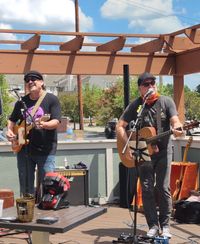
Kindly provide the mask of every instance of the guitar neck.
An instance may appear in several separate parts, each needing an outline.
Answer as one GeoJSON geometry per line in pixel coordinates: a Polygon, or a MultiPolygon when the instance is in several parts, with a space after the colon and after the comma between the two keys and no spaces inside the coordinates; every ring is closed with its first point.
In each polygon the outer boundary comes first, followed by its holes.
{"type": "Polygon", "coordinates": [[[168,131],[162,133],[158,135],[156,135],[147,139],[146,140],[147,145],[149,143],[151,143],[157,141],[159,139],[168,135],[171,135],[173,133],[172,130],[168,130],[168,131]]]}
{"type": "MultiPolygon", "coordinates": [[[[174,134],[173,133],[172,129],[171,129],[167,131],[151,137],[147,139],[146,140],[147,145],[149,143],[150,143],[154,142],[159,139],[168,135],[174,134]]],[[[182,129],[184,130],[188,128],[192,128],[198,125],[196,124],[198,123],[192,123],[191,125],[183,126],[183,128],[179,127],[180,128],[176,128],[176,130],[182,130],[182,129]]]]}

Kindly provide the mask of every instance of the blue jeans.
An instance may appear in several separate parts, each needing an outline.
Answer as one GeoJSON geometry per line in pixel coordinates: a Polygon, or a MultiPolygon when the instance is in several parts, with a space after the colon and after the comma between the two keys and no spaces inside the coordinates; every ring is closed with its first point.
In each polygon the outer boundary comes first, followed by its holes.
{"type": "Polygon", "coordinates": [[[17,163],[19,179],[20,187],[20,195],[23,195],[27,193],[32,194],[35,192],[34,188],[35,174],[36,166],[37,164],[38,174],[38,178],[39,182],[37,183],[41,183],[44,177],[47,172],[53,172],[55,168],[55,155],[44,155],[46,156],[31,155],[27,153],[25,148],[21,148],[23,149],[17,154],[17,163]]]}

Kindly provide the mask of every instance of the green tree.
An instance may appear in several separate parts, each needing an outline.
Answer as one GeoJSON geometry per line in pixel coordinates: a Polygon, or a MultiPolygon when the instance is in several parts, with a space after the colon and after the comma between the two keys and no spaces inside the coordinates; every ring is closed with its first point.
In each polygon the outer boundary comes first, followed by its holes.
{"type": "Polygon", "coordinates": [[[191,120],[191,119],[195,119],[200,120],[200,105],[199,107],[200,101],[200,94],[198,92],[194,91],[193,91],[186,89],[185,92],[185,115],[186,119],[191,120]]]}
{"type": "MultiPolygon", "coordinates": [[[[122,113],[124,109],[124,87],[122,78],[118,78],[115,84],[108,88],[104,89],[98,88],[100,87],[91,86],[88,84],[83,87],[83,101],[84,117],[95,117],[97,125],[101,125],[105,126],[108,121],[114,118],[119,118],[122,113]]],[[[78,100],[77,93],[64,93],[59,96],[61,103],[62,111],[62,115],[71,117],[74,121],[78,122],[79,117],[78,100]]],[[[200,94],[197,92],[191,91],[186,85],[184,89],[185,93],[185,114],[187,119],[200,119],[200,110],[199,106],[200,102],[200,94]]],[[[137,78],[131,77],[130,80],[130,102],[139,96],[137,81],[137,78]]],[[[163,83],[160,87],[158,83],[158,92],[163,95],[169,96],[173,98],[173,85],[171,84],[164,85],[163,83]]]]}
{"type": "Polygon", "coordinates": [[[65,93],[63,91],[58,97],[60,101],[62,114],[63,116],[70,117],[74,122],[74,130],[75,128],[75,122],[78,122],[79,118],[78,98],[78,97],[76,92],[65,93]]]}
{"type": "Polygon", "coordinates": [[[83,105],[84,117],[88,117],[91,119],[90,121],[90,125],[92,125],[92,119],[92,118],[96,117],[96,115],[98,111],[99,104],[98,102],[100,98],[102,95],[102,89],[96,86],[91,86],[88,84],[86,84],[83,88],[83,105]]]}
{"type": "MultiPolygon", "coordinates": [[[[99,101],[99,105],[98,120],[101,125],[105,125],[108,121],[114,118],[119,118],[124,109],[124,90],[123,79],[119,78],[114,85],[106,89],[104,89],[102,96],[99,101]]],[[[138,91],[137,84],[134,78],[133,77],[130,81],[130,100],[132,100],[138,96],[138,91]]]]}
{"type": "Polygon", "coordinates": [[[164,85],[164,84],[161,86],[158,85],[158,93],[162,94],[163,95],[173,97],[173,85],[172,84],[168,84],[164,85]]]}
{"type": "Polygon", "coordinates": [[[11,113],[13,109],[12,103],[14,102],[14,98],[10,97],[8,91],[8,84],[5,78],[5,75],[1,74],[0,75],[0,94],[2,102],[2,108],[3,108],[2,112],[3,112],[1,116],[0,117],[0,128],[3,129],[7,124],[8,117],[11,113]]]}

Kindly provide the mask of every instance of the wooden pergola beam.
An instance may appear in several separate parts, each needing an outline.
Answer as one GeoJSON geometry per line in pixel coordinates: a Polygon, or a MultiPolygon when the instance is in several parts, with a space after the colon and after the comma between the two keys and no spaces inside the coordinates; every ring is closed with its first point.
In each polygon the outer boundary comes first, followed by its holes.
{"type": "Polygon", "coordinates": [[[172,49],[170,50],[179,51],[183,51],[195,48],[200,47],[200,44],[196,44],[194,43],[189,39],[185,37],[180,37],[168,35],[165,35],[164,38],[165,43],[172,49]]]}
{"type": "Polygon", "coordinates": [[[0,50],[0,73],[7,74],[21,74],[31,69],[36,70],[40,70],[41,73],[48,74],[69,74],[78,75],[76,74],[85,75],[123,75],[123,65],[128,63],[130,75],[137,75],[145,71],[145,70],[154,74],[167,75],[173,75],[175,72],[175,55],[157,54],[146,54],[120,53],[110,55],[108,52],[78,52],[74,53],[65,51],[51,51],[37,50],[33,53],[29,53],[28,51],[24,51],[0,50]]]}
{"type": "Polygon", "coordinates": [[[121,36],[113,40],[108,42],[101,45],[96,48],[96,51],[101,51],[116,52],[122,50],[124,46],[126,39],[124,36],[121,36]]]}
{"type": "Polygon", "coordinates": [[[164,42],[164,39],[163,38],[160,38],[153,40],[136,46],[131,48],[131,52],[145,52],[152,53],[157,52],[162,50],[164,42]]]}
{"type": "Polygon", "coordinates": [[[200,30],[190,28],[186,28],[188,29],[185,29],[185,33],[188,38],[194,43],[196,44],[200,44],[200,30]]]}
{"type": "Polygon", "coordinates": [[[29,51],[35,50],[39,47],[40,43],[40,35],[36,34],[29,39],[21,44],[21,49],[24,50],[31,50],[29,51]]]}
{"type": "MultiPolygon", "coordinates": [[[[173,32],[167,35],[173,36],[176,36],[181,34],[185,34],[185,28],[182,29],[174,32],[173,32]]],[[[200,24],[196,24],[198,25],[194,25],[188,28],[192,29],[199,29],[200,28],[200,24]]]]}
{"type": "Polygon", "coordinates": [[[200,59],[200,47],[195,49],[184,51],[186,52],[182,52],[176,55],[176,74],[186,74],[199,73],[200,71],[199,61],[200,59]]]}
{"type": "Polygon", "coordinates": [[[51,31],[32,30],[25,30],[7,29],[0,29],[0,33],[4,33],[21,34],[30,34],[47,35],[51,35],[70,36],[83,36],[107,37],[116,37],[123,36],[126,38],[130,37],[131,38],[158,38],[162,35],[158,34],[125,34],[119,33],[121,34],[111,33],[105,33],[87,32],[69,32],[51,31]]]}
{"type": "Polygon", "coordinates": [[[63,51],[71,51],[73,52],[78,51],[82,48],[84,37],[80,35],[77,36],[73,39],[67,42],[60,45],[60,50],[63,51]]]}
{"type": "Polygon", "coordinates": [[[7,44],[21,44],[21,50],[0,50],[0,73],[5,74],[21,74],[31,69],[38,70],[42,73],[47,74],[55,74],[60,75],[64,74],[83,75],[122,75],[124,63],[129,65],[129,75],[138,75],[146,71],[156,75],[173,75],[175,83],[174,86],[174,93],[177,95],[175,101],[182,120],[184,120],[183,101],[184,74],[200,73],[199,59],[200,61],[200,24],[194,26],[163,35],[163,34],[124,34],[102,33],[67,32],[22,30],[0,29],[1,34],[10,33],[19,35],[22,34],[31,34],[35,36],[26,41],[19,38],[16,40],[9,40],[1,39],[0,43],[7,44]],[[45,35],[64,36],[74,36],[75,38],[68,42],[40,42],[40,37],[45,35]],[[107,43],[83,43],[83,39],[88,36],[98,37],[99,41],[102,38],[117,38],[107,43]],[[136,42],[129,42],[129,38],[148,38],[155,39],[145,43],[136,45],[136,42]],[[96,51],[86,52],[82,50],[82,46],[90,46],[97,47],[96,51]],[[51,50],[35,50],[42,44],[51,45],[51,50]],[[124,47],[130,47],[132,52],[123,52],[124,47]],[[56,44],[60,46],[60,51],[53,51],[56,44]],[[127,44],[124,43],[127,39],[127,44]]]}
{"type": "Polygon", "coordinates": [[[175,102],[179,116],[180,121],[183,123],[184,123],[185,119],[185,107],[183,106],[184,104],[184,79],[183,75],[174,75],[173,77],[174,83],[173,81],[174,86],[173,93],[174,94],[173,98],[175,102]]]}

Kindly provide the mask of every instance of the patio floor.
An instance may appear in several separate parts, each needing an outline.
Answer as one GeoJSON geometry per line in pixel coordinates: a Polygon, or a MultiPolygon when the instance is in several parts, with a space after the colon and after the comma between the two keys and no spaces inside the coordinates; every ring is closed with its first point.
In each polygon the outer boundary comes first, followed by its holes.
{"type": "MultiPolygon", "coordinates": [[[[107,205],[107,212],[100,216],[92,220],[88,221],[81,225],[63,234],[58,234],[50,235],[50,243],[55,244],[92,244],[99,243],[103,244],[112,243],[113,241],[117,241],[119,236],[123,233],[128,234],[134,234],[134,212],[130,211],[125,208],[121,208],[115,205],[107,205]]],[[[184,244],[188,243],[195,244],[200,243],[200,225],[190,224],[180,224],[175,222],[171,219],[171,232],[173,236],[169,243],[174,244],[184,244]]],[[[24,239],[28,237],[26,233],[25,233],[8,236],[0,237],[0,243],[13,244],[20,244],[27,243],[27,240],[24,239]]],[[[144,216],[142,213],[137,213],[137,236],[141,235],[145,236],[147,230],[148,230],[144,216]]]]}

